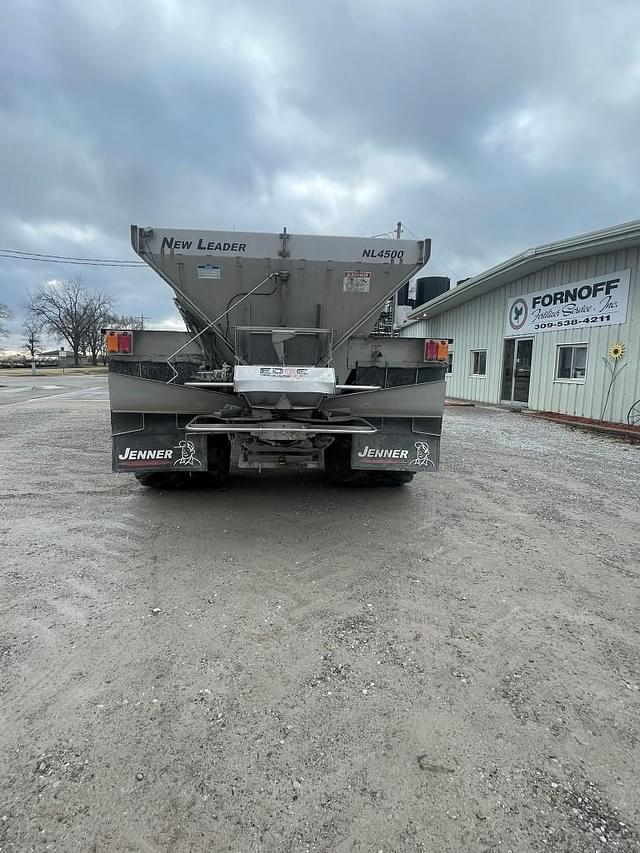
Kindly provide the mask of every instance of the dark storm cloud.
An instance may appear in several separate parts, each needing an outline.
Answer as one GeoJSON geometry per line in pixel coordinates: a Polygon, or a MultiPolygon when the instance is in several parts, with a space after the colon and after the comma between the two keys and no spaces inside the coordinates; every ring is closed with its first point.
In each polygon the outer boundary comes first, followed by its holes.
{"type": "MultiPolygon", "coordinates": [[[[128,223],[270,230],[286,225],[291,230],[373,234],[391,229],[397,219],[434,240],[434,271],[467,276],[529,245],[637,217],[640,208],[636,146],[640,124],[640,41],[640,7],[635,2],[582,0],[476,3],[444,0],[273,2],[60,2],[5,0],[0,48],[0,229],[2,246],[58,254],[129,257],[128,223]]],[[[112,290],[123,313],[143,312],[159,322],[172,314],[168,289],[147,272],[40,265],[0,260],[0,299],[18,309],[25,288],[81,271],[87,283],[112,290]]]]}

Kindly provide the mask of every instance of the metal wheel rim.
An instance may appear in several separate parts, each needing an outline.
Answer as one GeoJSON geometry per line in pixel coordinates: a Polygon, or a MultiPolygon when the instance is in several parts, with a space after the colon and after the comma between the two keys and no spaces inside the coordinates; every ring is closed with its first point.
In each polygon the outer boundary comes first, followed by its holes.
{"type": "Polygon", "coordinates": [[[638,400],[630,407],[627,417],[627,421],[629,425],[634,426],[640,426],[640,400],[638,400]]]}

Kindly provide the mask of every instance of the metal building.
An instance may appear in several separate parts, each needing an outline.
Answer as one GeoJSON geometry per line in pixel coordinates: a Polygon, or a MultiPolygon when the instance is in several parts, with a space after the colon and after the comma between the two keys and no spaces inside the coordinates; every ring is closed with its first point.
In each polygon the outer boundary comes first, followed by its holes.
{"type": "Polygon", "coordinates": [[[530,249],[473,278],[412,311],[400,333],[404,336],[449,339],[451,352],[447,386],[447,397],[497,404],[503,404],[600,420],[626,422],[631,408],[640,400],[640,220],[530,249]]]}

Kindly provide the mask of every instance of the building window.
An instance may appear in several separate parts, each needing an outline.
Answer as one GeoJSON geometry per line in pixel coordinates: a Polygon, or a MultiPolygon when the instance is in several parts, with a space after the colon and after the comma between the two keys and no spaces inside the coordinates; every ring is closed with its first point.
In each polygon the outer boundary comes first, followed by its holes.
{"type": "Polygon", "coordinates": [[[557,345],[556,374],[556,380],[567,380],[584,381],[586,370],[587,344],[578,344],[576,345],[557,345]]]}
{"type": "Polygon", "coordinates": [[[486,376],[486,350],[471,350],[471,373],[475,376],[486,376]]]}
{"type": "Polygon", "coordinates": [[[449,348],[447,361],[446,372],[447,375],[452,374],[453,370],[453,359],[454,355],[453,350],[453,339],[448,339],[449,348]]]}

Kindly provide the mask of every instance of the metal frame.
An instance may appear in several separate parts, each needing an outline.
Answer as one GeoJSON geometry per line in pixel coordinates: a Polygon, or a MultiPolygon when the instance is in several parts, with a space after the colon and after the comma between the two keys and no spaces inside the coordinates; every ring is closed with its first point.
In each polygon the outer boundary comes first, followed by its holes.
{"type": "Polygon", "coordinates": [[[470,367],[469,376],[479,378],[486,378],[487,374],[487,347],[482,348],[470,348],[469,352],[470,360],[470,367]],[[478,354],[485,353],[485,369],[484,373],[475,373],[473,369],[474,367],[474,356],[477,352],[478,354]]]}
{"type": "Polygon", "coordinates": [[[267,335],[277,333],[288,334],[292,333],[311,336],[326,335],[327,339],[328,357],[320,364],[314,366],[331,366],[333,359],[334,338],[335,336],[334,330],[322,328],[296,327],[276,327],[254,326],[236,326],[234,336],[234,346],[237,360],[242,359],[242,364],[249,364],[244,357],[240,356],[239,333],[258,334],[267,335]]]}
{"type": "MultiPolygon", "coordinates": [[[[553,382],[580,384],[586,383],[589,347],[589,341],[577,341],[575,342],[556,342],[555,347],[556,350],[555,355],[553,382]],[[584,373],[583,377],[558,377],[560,361],[560,350],[563,348],[578,348],[584,347],[586,351],[584,373]]],[[[571,366],[573,370],[574,355],[572,356],[571,366]]]]}
{"type": "Polygon", "coordinates": [[[503,404],[508,404],[512,406],[527,406],[528,402],[514,401],[515,385],[515,377],[517,354],[519,341],[532,341],[532,364],[533,362],[533,348],[535,344],[535,335],[518,337],[514,336],[504,337],[502,344],[502,356],[499,380],[500,388],[500,402],[503,404]],[[511,396],[508,400],[502,396],[502,391],[505,363],[505,354],[507,342],[512,340],[515,341],[514,350],[511,367],[512,371],[511,384],[511,396]]]}
{"type": "Polygon", "coordinates": [[[248,423],[227,422],[201,423],[208,416],[198,416],[187,424],[185,428],[186,432],[219,434],[242,433],[250,433],[258,436],[265,434],[291,433],[300,436],[320,434],[339,435],[368,434],[378,433],[378,429],[364,421],[359,424],[316,424],[287,421],[248,423]]]}
{"type": "Polygon", "coordinates": [[[627,423],[631,426],[640,426],[640,400],[636,400],[632,405],[629,410],[627,414],[627,423]]]}
{"type": "MultiPolygon", "coordinates": [[[[203,334],[211,329],[215,328],[217,323],[240,304],[256,292],[259,288],[278,275],[278,273],[271,273],[251,290],[245,294],[232,306],[226,310],[183,345],[179,348],[167,358],[166,362],[175,375],[165,384],[172,384],[179,375],[173,366],[172,359],[188,346],[203,335],[203,334]]],[[[234,358],[239,359],[237,351],[234,358]]]]}

